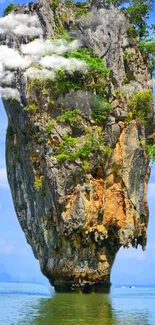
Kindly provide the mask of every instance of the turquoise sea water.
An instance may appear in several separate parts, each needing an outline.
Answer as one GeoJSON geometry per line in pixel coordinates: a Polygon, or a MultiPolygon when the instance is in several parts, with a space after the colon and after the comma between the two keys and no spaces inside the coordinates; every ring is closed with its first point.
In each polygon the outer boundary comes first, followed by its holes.
{"type": "Polygon", "coordinates": [[[155,288],[113,288],[110,295],[96,294],[85,295],[79,294],[55,294],[53,290],[43,285],[16,284],[0,283],[0,325],[82,325],[155,325],[155,288]]]}

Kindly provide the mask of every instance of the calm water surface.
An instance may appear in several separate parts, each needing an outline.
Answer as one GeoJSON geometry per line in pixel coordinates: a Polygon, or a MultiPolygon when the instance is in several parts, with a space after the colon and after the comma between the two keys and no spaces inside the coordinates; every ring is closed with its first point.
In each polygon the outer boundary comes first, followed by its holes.
{"type": "Polygon", "coordinates": [[[0,283],[0,325],[82,325],[155,325],[155,288],[135,288],[131,289],[127,288],[113,289],[110,295],[96,294],[87,295],[77,294],[56,294],[46,286],[40,285],[16,284],[5,284],[0,283]]]}

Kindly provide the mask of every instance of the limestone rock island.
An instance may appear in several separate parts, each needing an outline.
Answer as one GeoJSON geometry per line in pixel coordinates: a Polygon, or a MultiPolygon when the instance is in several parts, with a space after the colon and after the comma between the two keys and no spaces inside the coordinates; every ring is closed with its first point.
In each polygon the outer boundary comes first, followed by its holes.
{"type": "Polygon", "coordinates": [[[12,12],[0,19],[0,73],[4,75],[1,81],[3,102],[8,118],[8,126],[6,140],[6,157],[8,178],[18,219],[35,256],[39,261],[42,272],[58,292],[100,292],[110,289],[110,274],[116,255],[120,248],[141,245],[145,250],[148,220],[147,187],[150,173],[149,160],[154,147],[154,126],[153,96],[149,58],[139,47],[139,38],[124,11],[105,1],[79,2],[51,0],[42,0],[23,6],[16,6],[12,12]]]}

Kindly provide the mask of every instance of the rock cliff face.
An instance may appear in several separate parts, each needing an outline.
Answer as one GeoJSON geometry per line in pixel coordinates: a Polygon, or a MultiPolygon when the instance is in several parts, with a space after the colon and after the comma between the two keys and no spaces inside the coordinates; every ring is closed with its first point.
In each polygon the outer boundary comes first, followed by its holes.
{"type": "MultiPolygon", "coordinates": [[[[153,132],[153,104],[152,97],[150,108],[145,117],[145,123],[141,123],[143,118],[131,111],[131,100],[135,94],[151,93],[150,74],[147,67],[147,61],[138,50],[138,39],[133,43],[129,37],[128,32],[129,23],[123,14],[114,8],[102,8],[102,4],[87,5],[81,10],[75,5],[69,5],[60,3],[56,5],[54,1],[40,0],[39,3],[18,7],[14,15],[23,14],[34,15],[38,16],[44,39],[56,36],[60,30],[67,30],[70,36],[80,41],[82,47],[91,49],[99,57],[103,60],[111,73],[93,82],[101,87],[111,108],[103,119],[95,118],[92,112],[94,96],[98,96],[98,89],[89,90],[92,80],[87,87],[58,92],[54,98],[53,93],[57,84],[57,78],[53,81],[46,80],[42,81],[26,78],[21,68],[16,69],[15,86],[19,92],[19,98],[12,99],[4,98],[4,104],[8,117],[8,126],[6,142],[6,150],[8,178],[18,219],[28,242],[31,246],[35,257],[39,260],[42,272],[46,276],[57,291],[101,291],[110,288],[110,272],[116,255],[121,246],[125,247],[141,245],[144,250],[146,244],[148,217],[148,210],[146,194],[150,171],[148,156],[146,150],[146,138],[153,132]],[[67,118],[66,114],[70,109],[71,113],[67,118]]],[[[19,37],[8,34],[0,38],[10,47],[19,49],[21,44],[27,44],[31,40],[27,37],[19,37]]],[[[78,75],[73,85],[82,77],[78,75]]]]}

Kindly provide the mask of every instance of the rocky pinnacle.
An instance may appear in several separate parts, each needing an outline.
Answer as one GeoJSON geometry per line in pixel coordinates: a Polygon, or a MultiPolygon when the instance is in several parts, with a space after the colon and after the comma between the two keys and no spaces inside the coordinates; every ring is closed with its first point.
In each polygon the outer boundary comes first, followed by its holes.
{"type": "MultiPolygon", "coordinates": [[[[103,83],[101,76],[98,85],[103,85],[111,110],[103,120],[98,122],[91,113],[91,108],[98,89],[90,91],[92,82],[89,78],[88,87],[81,88],[79,82],[78,87],[59,94],[57,79],[50,80],[40,82],[26,77],[23,67],[18,67],[13,84],[19,92],[19,98],[3,98],[4,105],[8,118],[8,127],[6,139],[6,157],[8,178],[18,219],[27,240],[33,251],[34,255],[39,261],[42,273],[46,276],[57,291],[66,291],[95,292],[109,290],[110,286],[110,274],[116,255],[120,248],[132,246],[136,248],[140,244],[144,250],[146,245],[148,219],[147,188],[150,173],[149,160],[146,150],[146,138],[151,137],[154,127],[153,101],[145,123],[141,123],[140,118],[130,114],[130,107],[129,103],[134,93],[152,91],[147,63],[138,48],[136,39],[133,45],[128,34],[129,23],[123,13],[113,7],[107,8],[101,5],[85,6],[81,15],[79,10],[75,6],[62,3],[54,5],[54,1],[41,0],[36,3],[18,7],[14,13],[15,17],[22,14],[36,16],[39,21],[38,28],[42,29],[42,40],[52,39],[65,30],[68,35],[79,42],[80,46],[91,49],[104,63],[109,70],[109,74],[103,83]],[[74,108],[82,110],[74,119],[64,117],[65,111],[68,107],[72,112],[74,108]],[[56,94],[53,101],[54,90],[56,94]]],[[[20,45],[29,43],[40,36],[33,35],[32,39],[28,36],[8,35],[1,35],[1,40],[9,47],[20,51],[20,45]]],[[[64,58],[68,61],[72,51],[68,49],[68,53],[64,58]]],[[[77,77],[73,84],[77,83],[83,77],[77,77]]],[[[43,73],[42,68],[38,69],[36,62],[34,67],[43,73]]],[[[63,69],[69,69],[72,65],[66,67],[67,61],[63,69]]],[[[84,68],[81,63],[79,70],[84,68]]],[[[40,60],[45,61],[45,55],[40,60]]]]}

